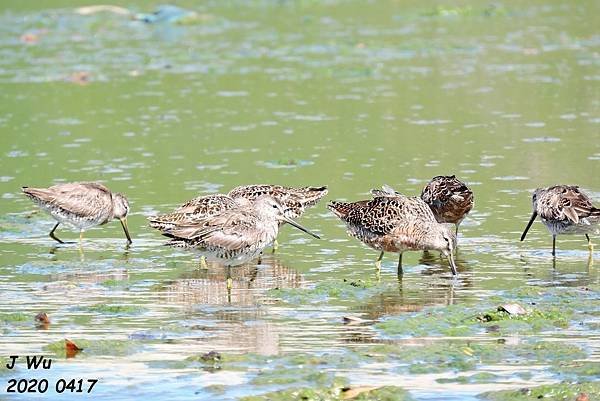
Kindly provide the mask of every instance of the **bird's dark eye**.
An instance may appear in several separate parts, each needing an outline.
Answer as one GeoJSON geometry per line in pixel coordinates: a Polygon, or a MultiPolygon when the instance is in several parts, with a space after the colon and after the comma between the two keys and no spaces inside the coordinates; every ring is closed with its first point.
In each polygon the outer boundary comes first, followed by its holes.
{"type": "Polygon", "coordinates": [[[277,205],[273,204],[272,207],[276,209],[277,209],[277,205]]]}

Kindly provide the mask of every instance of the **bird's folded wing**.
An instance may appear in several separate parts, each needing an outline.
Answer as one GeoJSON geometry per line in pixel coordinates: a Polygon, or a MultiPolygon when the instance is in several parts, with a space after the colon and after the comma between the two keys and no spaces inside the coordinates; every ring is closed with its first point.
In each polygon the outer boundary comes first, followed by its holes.
{"type": "Polygon", "coordinates": [[[232,198],[226,195],[218,194],[210,195],[197,197],[183,204],[176,209],[175,212],[180,213],[196,214],[203,213],[213,215],[219,212],[234,208],[239,206],[232,198]]]}
{"type": "Polygon", "coordinates": [[[196,220],[193,222],[185,222],[181,224],[177,224],[173,227],[164,231],[171,236],[190,240],[209,241],[210,237],[219,236],[219,237],[228,236],[234,237],[243,234],[248,225],[248,212],[240,209],[232,209],[217,215],[196,220]]]}
{"type": "Polygon", "coordinates": [[[112,203],[110,191],[100,184],[94,183],[72,183],[58,185],[45,189],[41,189],[29,188],[26,192],[32,195],[47,203],[58,207],[68,212],[81,216],[89,216],[96,215],[101,211],[112,210],[112,203]]]}

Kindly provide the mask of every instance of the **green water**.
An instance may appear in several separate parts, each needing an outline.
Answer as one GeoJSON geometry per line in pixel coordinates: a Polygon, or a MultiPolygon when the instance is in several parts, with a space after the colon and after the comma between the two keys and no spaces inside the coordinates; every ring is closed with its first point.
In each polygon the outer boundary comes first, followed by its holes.
{"type": "MultiPolygon", "coordinates": [[[[53,354],[51,345],[66,338],[88,344],[75,358],[56,357],[51,370],[44,372],[1,372],[0,398],[6,397],[5,384],[9,377],[101,378],[93,392],[96,399],[231,399],[301,386],[334,388],[340,379],[351,385],[399,385],[417,400],[475,399],[481,392],[595,378],[568,365],[600,363],[600,272],[589,259],[584,237],[559,237],[556,264],[550,259],[551,236],[538,221],[523,244],[517,241],[530,215],[532,188],[560,183],[578,184],[600,202],[600,16],[600,3],[559,1],[509,2],[279,1],[177,2],[198,15],[186,24],[147,24],[108,12],[80,16],[70,0],[43,5],[5,0],[0,7],[0,285],[0,355],[53,354]],[[233,289],[227,294],[224,267],[197,270],[197,256],[162,246],[163,239],[146,225],[146,217],[169,209],[199,194],[225,192],[239,184],[329,185],[328,199],[360,199],[385,182],[407,194],[417,194],[433,175],[454,173],[475,191],[475,207],[460,229],[457,280],[451,277],[447,263],[433,255],[405,254],[403,280],[396,279],[396,256],[386,255],[379,283],[373,265],[377,253],[346,236],[343,226],[321,203],[300,220],[323,237],[320,242],[286,226],[279,237],[280,249],[275,255],[266,255],[261,265],[233,269],[233,289]],[[75,245],[56,246],[46,235],[55,223],[18,192],[20,187],[95,179],[128,196],[133,210],[128,222],[135,243],[128,250],[118,222],[87,232],[82,254],[75,245]],[[566,324],[536,328],[520,326],[496,334],[476,325],[464,336],[438,330],[392,333],[382,329],[385,322],[481,305],[486,308],[515,296],[515,290],[559,288],[519,302],[559,303],[561,287],[581,306],[565,316],[566,324]],[[564,363],[558,354],[491,354],[486,345],[500,339],[517,346],[567,344],[576,347],[564,363]],[[414,346],[429,350],[475,354],[476,361],[456,359],[443,369],[427,370],[414,346]],[[191,363],[185,359],[212,351],[246,360],[231,364],[191,363]],[[52,322],[45,330],[34,327],[33,315],[45,310],[52,322]],[[264,374],[288,369],[296,380],[264,379],[264,374]],[[343,325],[344,315],[367,320],[357,325],[343,325]],[[323,373],[314,377],[301,369],[323,373]]],[[[138,2],[132,12],[151,12],[154,5],[138,2]]],[[[75,239],[78,235],[63,228],[60,238],[75,239]]],[[[48,392],[45,398],[64,399],[70,396],[48,392]]]]}

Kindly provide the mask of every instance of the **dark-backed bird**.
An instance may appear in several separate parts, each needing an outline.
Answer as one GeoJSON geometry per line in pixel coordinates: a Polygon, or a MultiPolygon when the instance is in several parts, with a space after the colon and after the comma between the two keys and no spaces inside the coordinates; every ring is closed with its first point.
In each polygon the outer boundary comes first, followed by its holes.
{"type": "Polygon", "coordinates": [[[346,224],[348,234],[356,238],[373,249],[381,251],[375,265],[380,269],[381,260],[385,252],[392,252],[399,253],[398,268],[398,274],[402,274],[402,255],[404,251],[419,250],[438,250],[447,257],[453,274],[457,275],[457,271],[453,255],[456,239],[455,233],[449,225],[442,224],[437,222],[431,210],[423,200],[417,197],[407,197],[397,193],[391,196],[389,191],[373,190],[374,199],[355,202],[347,202],[333,201],[328,204],[328,208],[346,224]]]}
{"type": "Polygon", "coordinates": [[[455,224],[456,228],[455,232],[457,235],[459,226],[465,217],[471,210],[474,204],[473,192],[468,186],[453,175],[449,176],[437,176],[431,179],[423,189],[421,195],[421,199],[429,205],[436,219],[440,223],[450,223],[455,224]]]}

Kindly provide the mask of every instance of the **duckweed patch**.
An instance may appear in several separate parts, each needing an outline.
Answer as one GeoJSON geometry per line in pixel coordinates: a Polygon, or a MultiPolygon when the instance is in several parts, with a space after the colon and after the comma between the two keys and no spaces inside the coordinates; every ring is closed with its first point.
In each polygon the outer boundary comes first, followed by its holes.
{"type": "Polygon", "coordinates": [[[558,401],[575,400],[580,393],[586,393],[589,400],[593,400],[600,399],[600,382],[570,383],[565,383],[546,385],[530,388],[523,388],[515,390],[507,390],[491,392],[487,392],[480,395],[484,399],[495,401],[537,401],[541,399],[548,401],[558,401]]]}
{"type": "MultiPolygon", "coordinates": [[[[91,341],[83,339],[71,339],[82,351],[78,356],[86,355],[105,356],[125,356],[130,355],[138,351],[141,347],[141,343],[129,340],[97,340],[91,341]]],[[[65,340],[60,340],[42,347],[44,351],[54,354],[57,358],[66,358],[65,344],[65,340]]]]}

